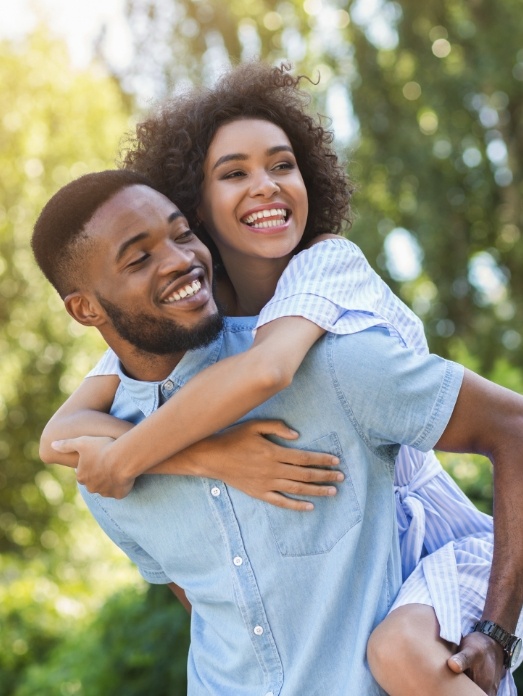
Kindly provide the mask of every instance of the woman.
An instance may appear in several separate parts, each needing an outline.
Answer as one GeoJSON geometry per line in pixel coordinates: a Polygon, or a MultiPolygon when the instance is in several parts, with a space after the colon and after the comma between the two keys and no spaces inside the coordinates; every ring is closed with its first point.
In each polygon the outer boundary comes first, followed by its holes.
{"type": "MultiPolygon", "coordinates": [[[[349,333],[371,326],[385,326],[401,344],[426,352],[426,345],[419,322],[374,275],[354,245],[325,235],[339,230],[348,210],[350,186],[328,145],[332,136],[306,114],[298,81],[286,73],[253,63],[230,72],[214,89],[189,94],[138,128],[138,141],[127,157],[126,165],[141,170],[177,202],[191,220],[200,220],[211,239],[219,272],[218,294],[228,314],[256,314],[263,308],[253,349],[202,372],[153,416],[114,444],[103,445],[108,463],[124,455],[136,476],[173,452],[229,424],[287,385],[310,347],[325,330],[349,333]],[[145,462],[144,441],[148,441],[155,432],[155,461],[145,462]],[[203,403],[201,395],[221,388],[220,404],[203,403]],[[174,411],[180,431],[165,437],[174,411]],[[314,293],[314,300],[293,307],[292,296],[306,298],[314,293]],[[334,286],[316,282],[318,274],[334,279],[334,286]],[[275,286],[282,275],[281,283],[272,302],[275,286]],[[296,275],[304,282],[296,288],[296,275]]],[[[399,507],[404,575],[408,578],[390,616],[372,639],[370,657],[376,678],[389,693],[481,694],[481,690],[466,676],[439,670],[446,657],[454,670],[449,643],[456,643],[480,616],[482,602],[445,616],[449,597],[464,603],[469,583],[480,573],[484,600],[491,555],[491,520],[475,510],[443,472],[432,454],[426,456],[408,448],[401,448],[396,467],[397,497],[401,503],[402,487],[420,488],[399,507]],[[448,559],[457,570],[453,581],[438,587],[446,595],[441,606],[424,577],[432,571],[437,578],[448,559]],[[389,635],[408,639],[396,653],[390,649],[389,635]],[[442,552],[417,565],[422,555],[449,543],[442,552]],[[415,650],[424,637],[423,662],[415,650]],[[394,657],[389,664],[382,660],[383,651],[394,657]],[[401,659],[406,660],[406,671],[397,670],[401,659]],[[474,535],[464,541],[457,541],[463,535],[474,535]]],[[[53,439],[68,431],[72,419],[54,419],[45,437],[53,439]]],[[[114,374],[115,364],[109,356],[95,374],[114,374]]],[[[505,678],[501,693],[515,693],[511,677],[505,678]]],[[[132,265],[146,264],[146,256],[138,250],[132,265]]],[[[198,288],[185,288],[184,293],[198,292],[198,288]]],[[[296,502],[296,506],[307,509],[307,502],[296,502]]]]}

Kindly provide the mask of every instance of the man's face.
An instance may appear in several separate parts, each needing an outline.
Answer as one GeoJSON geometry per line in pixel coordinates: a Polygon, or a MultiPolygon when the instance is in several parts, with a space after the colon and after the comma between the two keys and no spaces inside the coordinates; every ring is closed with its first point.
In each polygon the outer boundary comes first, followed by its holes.
{"type": "Polygon", "coordinates": [[[86,260],[91,289],[105,312],[108,322],[119,336],[141,351],[160,355],[183,351],[203,345],[215,338],[221,327],[221,321],[212,294],[212,270],[210,253],[193,233],[179,210],[163,195],[145,186],[133,185],[121,190],[98,210],[86,227],[86,231],[92,240],[90,258],[86,260]]]}

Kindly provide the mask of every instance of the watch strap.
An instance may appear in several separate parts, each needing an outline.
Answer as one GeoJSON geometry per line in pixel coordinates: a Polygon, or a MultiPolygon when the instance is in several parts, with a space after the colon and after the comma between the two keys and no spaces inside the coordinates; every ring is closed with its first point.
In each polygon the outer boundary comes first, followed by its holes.
{"type": "Polygon", "coordinates": [[[488,620],[482,620],[475,623],[472,630],[474,632],[480,632],[490,637],[498,643],[503,648],[504,654],[504,666],[508,668],[511,666],[513,647],[519,640],[518,637],[508,632],[499,625],[492,621],[488,620]]]}

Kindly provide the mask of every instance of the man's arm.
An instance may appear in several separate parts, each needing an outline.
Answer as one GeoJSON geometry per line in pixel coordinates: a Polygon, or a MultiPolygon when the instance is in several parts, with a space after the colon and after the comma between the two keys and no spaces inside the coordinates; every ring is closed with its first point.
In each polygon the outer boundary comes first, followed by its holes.
{"type": "MultiPolygon", "coordinates": [[[[467,370],[451,419],[436,448],[446,451],[476,452],[487,456],[493,464],[494,496],[494,553],[487,597],[481,618],[493,621],[510,633],[514,633],[523,602],[523,399],[520,395],[494,384],[467,370]]],[[[474,633],[464,637],[458,654],[451,659],[449,666],[456,671],[469,670],[475,682],[483,688],[487,684],[493,669],[491,655],[496,654],[497,671],[503,656],[499,645],[492,639],[479,633],[474,633]]]]}
{"type": "Polygon", "coordinates": [[[191,604],[187,598],[184,590],[180,587],[174,583],[167,583],[169,588],[184,607],[187,611],[190,616],[192,609],[191,604]]]}
{"type": "MultiPolygon", "coordinates": [[[[494,553],[492,570],[483,617],[501,625],[506,631],[513,632],[523,604],[523,469],[520,461],[523,450],[523,397],[499,386],[434,355],[418,356],[412,351],[402,348],[381,329],[372,329],[355,336],[337,341],[331,356],[334,378],[343,390],[343,398],[351,408],[351,418],[356,418],[360,430],[379,457],[387,453],[389,444],[407,444],[423,451],[436,447],[448,451],[478,453],[489,457],[494,467],[494,553]]],[[[503,671],[503,655],[496,642],[482,634],[474,633],[464,638],[461,649],[449,666],[458,669],[461,661],[463,668],[486,693],[493,693],[503,671]]]]}

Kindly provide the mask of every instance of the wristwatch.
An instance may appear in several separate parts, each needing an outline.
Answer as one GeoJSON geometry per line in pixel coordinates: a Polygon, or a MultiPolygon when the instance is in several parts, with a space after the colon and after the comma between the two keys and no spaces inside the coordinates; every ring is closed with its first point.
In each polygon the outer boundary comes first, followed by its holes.
{"type": "Polygon", "coordinates": [[[480,632],[490,637],[502,646],[504,653],[504,666],[508,669],[516,664],[522,648],[522,640],[515,635],[509,633],[496,623],[488,620],[483,620],[477,622],[473,627],[472,632],[480,632]]]}

